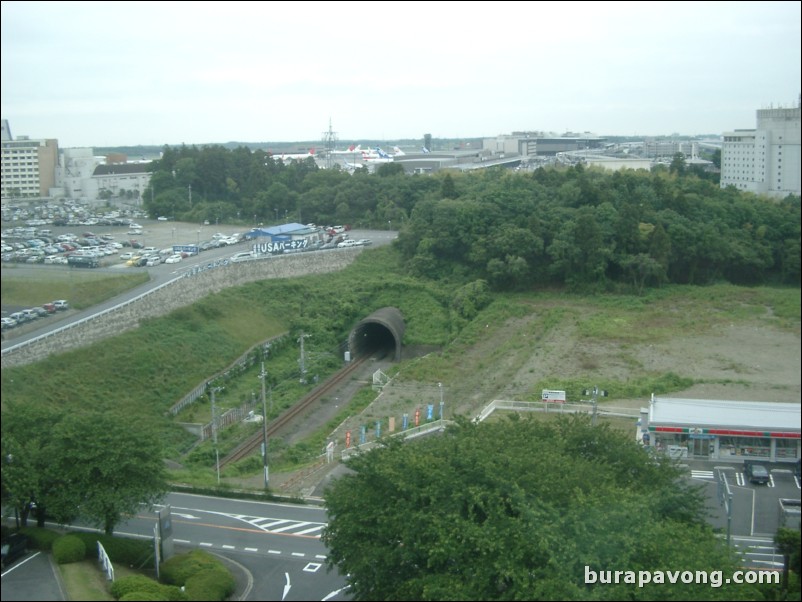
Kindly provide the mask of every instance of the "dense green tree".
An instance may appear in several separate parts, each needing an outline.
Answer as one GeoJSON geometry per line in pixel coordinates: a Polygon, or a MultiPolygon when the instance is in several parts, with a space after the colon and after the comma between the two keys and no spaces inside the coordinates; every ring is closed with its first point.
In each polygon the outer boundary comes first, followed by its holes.
{"type": "Polygon", "coordinates": [[[552,422],[517,418],[478,425],[463,419],[440,435],[404,444],[395,440],[349,461],[350,473],[334,482],[324,494],[330,519],[322,538],[329,550],[328,563],[347,575],[355,600],[647,600],[713,600],[754,599],[756,592],[750,586],[675,584],[602,584],[605,571],[736,570],[737,559],[703,522],[704,506],[700,492],[685,484],[674,466],[654,463],[632,439],[605,426],[592,426],[587,418],[576,417],[552,422]]]}
{"type": "Polygon", "coordinates": [[[47,512],[58,521],[66,523],[77,517],[83,518],[110,534],[125,515],[137,512],[142,505],[149,506],[161,500],[167,491],[162,450],[157,430],[148,426],[141,416],[133,417],[122,412],[105,409],[96,409],[91,411],[71,413],[63,417],[53,430],[46,448],[49,454],[48,464],[41,469],[53,487],[47,498],[47,512]]]}

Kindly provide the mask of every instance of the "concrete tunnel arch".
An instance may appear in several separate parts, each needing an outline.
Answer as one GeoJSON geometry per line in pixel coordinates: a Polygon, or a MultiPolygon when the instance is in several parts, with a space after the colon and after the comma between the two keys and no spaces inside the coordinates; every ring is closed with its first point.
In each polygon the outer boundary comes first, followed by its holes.
{"type": "Polygon", "coordinates": [[[384,307],[374,312],[369,316],[358,323],[350,332],[348,342],[350,352],[354,358],[368,354],[375,355],[392,353],[395,361],[401,361],[402,340],[405,329],[404,319],[399,309],[392,307],[384,307]]]}

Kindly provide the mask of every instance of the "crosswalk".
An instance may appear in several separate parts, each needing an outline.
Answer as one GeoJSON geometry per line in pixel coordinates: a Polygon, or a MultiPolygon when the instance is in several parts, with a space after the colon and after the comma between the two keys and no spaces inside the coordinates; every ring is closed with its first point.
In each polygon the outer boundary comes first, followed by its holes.
{"type": "Polygon", "coordinates": [[[254,527],[267,533],[282,534],[289,534],[293,535],[320,538],[322,531],[325,527],[326,523],[293,520],[237,514],[223,513],[218,513],[249,524],[254,527]]]}
{"type": "Polygon", "coordinates": [[[741,557],[743,566],[753,569],[774,570],[779,570],[783,568],[783,557],[778,552],[772,540],[770,539],[750,537],[733,537],[732,542],[733,546],[741,557]]]}

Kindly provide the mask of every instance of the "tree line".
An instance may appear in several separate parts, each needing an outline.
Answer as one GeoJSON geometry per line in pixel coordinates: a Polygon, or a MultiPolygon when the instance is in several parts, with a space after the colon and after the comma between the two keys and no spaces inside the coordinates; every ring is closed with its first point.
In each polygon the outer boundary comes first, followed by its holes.
{"type": "Polygon", "coordinates": [[[487,281],[493,290],[531,290],[537,287],[561,285],[587,290],[627,287],[634,291],[669,283],[700,284],[723,281],[739,285],[800,284],[800,198],[795,196],[774,200],[719,185],[684,168],[681,156],[669,167],[610,173],[577,165],[570,168],[548,167],[522,173],[496,168],[466,172],[444,172],[433,175],[406,175],[401,164],[382,164],[373,174],[362,168],[352,175],[337,168],[320,170],[312,158],[285,164],[261,150],[185,147],[164,149],[162,158],[155,163],[150,188],[143,196],[148,212],[193,221],[237,221],[244,224],[272,224],[293,221],[323,224],[346,223],[362,227],[400,230],[398,241],[406,268],[412,275],[456,282],[487,281]]]}

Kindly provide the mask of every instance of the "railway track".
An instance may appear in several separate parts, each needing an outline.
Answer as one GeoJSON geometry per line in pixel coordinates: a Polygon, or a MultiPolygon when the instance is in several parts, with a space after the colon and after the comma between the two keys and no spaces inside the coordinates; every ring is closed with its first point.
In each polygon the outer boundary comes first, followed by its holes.
{"type": "MultiPolygon", "coordinates": [[[[368,359],[367,355],[353,361],[347,366],[335,374],[329,379],[311,391],[297,403],[288,409],[267,425],[268,438],[272,437],[295,418],[300,415],[308,408],[344,381],[353,373],[368,359]]],[[[222,468],[247,456],[259,449],[264,439],[264,433],[260,430],[238,446],[230,453],[219,461],[218,467],[222,468]]]]}

